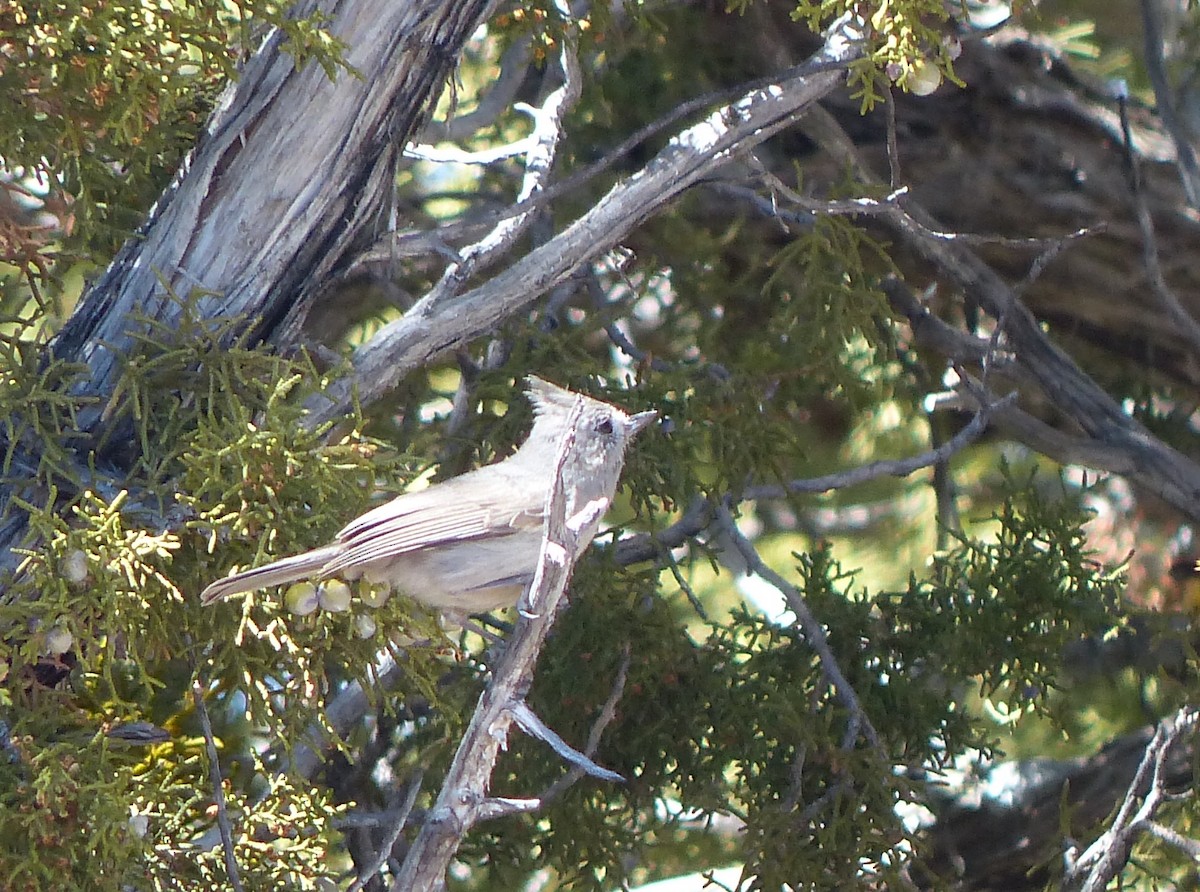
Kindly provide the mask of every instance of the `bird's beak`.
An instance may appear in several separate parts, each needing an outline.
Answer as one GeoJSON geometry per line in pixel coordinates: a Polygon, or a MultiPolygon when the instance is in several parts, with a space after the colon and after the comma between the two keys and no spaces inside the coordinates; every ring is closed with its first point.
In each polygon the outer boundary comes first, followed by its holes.
{"type": "Polygon", "coordinates": [[[656,410],[650,410],[633,415],[630,419],[630,436],[634,436],[659,417],[656,410]]]}

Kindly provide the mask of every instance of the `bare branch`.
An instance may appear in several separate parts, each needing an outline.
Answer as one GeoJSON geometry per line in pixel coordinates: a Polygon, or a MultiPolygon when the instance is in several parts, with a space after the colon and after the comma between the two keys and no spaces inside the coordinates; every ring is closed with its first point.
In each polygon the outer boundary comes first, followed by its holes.
{"type": "MultiPolygon", "coordinates": [[[[582,88],[574,40],[564,40],[559,58],[565,83],[547,97],[541,109],[526,105],[520,107],[534,119],[533,131],[518,149],[526,154],[526,173],[517,197],[519,203],[531,199],[543,191],[554,161],[558,144],[562,136],[562,119],[578,99],[582,88]]],[[[510,248],[534,220],[535,212],[531,209],[510,218],[503,219],[480,241],[463,250],[461,260],[449,265],[438,282],[422,302],[439,304],[454,296],[465,281],[481,271],[510,248]]]]}
{"type": "Polygon", "coordinates": [[[453,116],[449,120],[434,122],[425,127],[413,141],[419,143],[431,143],[447,141],[460,142],[495,122],[510,106],[529,70],[531,57],[530,38],[525,36],[517,39],[503,54],[498,65],[499,73],[479,100],[474,110],[466,114],[453,116]]]}
{"type": "Polygon", "coordinates": [[[1194,860],[1200,861],[1200,841],[1184,836],[1175,830],[1152,820],[1142,821],[1142,827],[1146,832],[1167,843],[1179,849],[1194,860]]]}
{"type": "MultiPolygon", "coordinates": [[[[1071,436],[1015,406],[999,408],[994,414],[995,423],[1016,440],[1036,451],[1066,465],[1073,464],[1128,476],[1134,471],[1136,458],[1126,450],[1092,438],[1071,436]]],[[[966,396],[970,403],[977,406],[996,402],[996,397],[976,378],[963,374],[959,393],[966,396]]]]}
{"type": "MultiPolygon", "coordinates": [[[[1194,349],[1200,348],[1200,323],[1189,313],[1169,286],[1163,273],[1153,221],[1143,188],[1140,169],[1134,150],[1128,112],[1127,95],[1123,88],[1117,98],[1124,143],[1126,170],[1133,199],[1135,215],[1142,238],[1142,256],[1148,283],[1153,293],[1172,321],[1188,339],[1194,349]]],[[[1189,190],[1189,202],[1196,208],[1196,195],[1189,190]]],[[[1197,163],[1189,148],[1188,152],[1193,166],[1197,163]]],[[[1184,183],[1186,188],[1191,182],[1185,174],[1184,183]]],[[[1160,106],[1160,113],[1167,114],[1167,108],[1160,106]]],[[[1149,4],[1143,0],[1143,10],[1149,4]]],[[[1186,166],[1180,172],[1185,173],[1186,166]]]]}
{"type": "MultiPolygon", "coordinates": [[[[1130,477],[1191,518],[1200,515],[1200,466],[1158,439],[1125,412],[1120,404],[1079,368],[1072,358],[1049,339],[1034,316],[1019,302],[1013,290],[995,272],[965,246],[928,238],[928,231],[935,228],[920,209],[910,204],[904,212],[884,214],[879,217],[911,247],[929,260],[996,319],[1004,317],[1006,342],[1020,364],[1055,406],[1073,420],[1094,445],[1128,456],[1130,477]]],[[[805,131],[837,156],[855,165],[856,174],[871,184],[879,181],[861,160],[851,141],[833,118],[816,108],[805,120],[805,131]]]]}
{"type": "Polygon", "coordinates": [[[618,773],[605,768],[596,763],[586,754],[572,747],[559,735],[537,716],[523,699],[509,708],[513,718],[526,734],[547,744],[560,757],[582,772],[607,781],[622,783],[626,780],[618,773]]]}
{"type": "Polygon", "coordinates": [[[614,558],[619,565],[625,566],[658,558],[663,553],[679,547],[709,527],[716,515],[712,502],[703,496],[697,496],[680,519],[670,526],[653,534],[646,534],[619,541],[616,545],[614,558]]]}
{"type": "Polygon", "coordinates": [[[382,842],[374,861],[364,869],[349,887],[347,892],[359,892],[383,868],[390,856],[393,848],[411,813],[422,785],[425,770],[419,766],[413,773],[409,781],[409,788],[404,801],[399,809],[390,815],[392,826],[388,834],[382,842]]]}
{"type": "Polygon", "coordinates": [[[1002,399],[983,405],[969,423],[952,438],[936,448],[906,459],[881,460],[822,477],[791,481],[783,485],[765,485],[749,487],[742,496],[747,499],[777,499],[793,493],[819,493],[860,484],[886,476],[905,477],[920,469],[945,461],[979,437],[985,430],[992,413],[1012,405],[1018,395],[1011,393],[1002,399]]]}
{"type": "MultiPolygon", "coordinates": [[[[1200,208],[1200,166],[1192,147],[1192,142],[1178,114],[1166,73],[1163,54],[1165,44],[1161,24],[1161,5],[1153,0],[1140,0],[1140,7],[1143,24],[1143,43],[1146,72],[1155,94],[1158,114],[1173,141],[1177,157],[1180,179],[1190,205],[1194,208],[1200,208]]],[[[1121,129],[1126,132],[1126,145],[1131,146],[1124,120],[1121,129]]]]}
{"type": "Polygon", "coordinates": [[[1080,856],[1069,864],[1064,883],[1065,887],[1083,892],[1102,892],[1125,865],[1128,860],[1137,837],[1147,826],[1168,796],[1165,780],[1165,764],[1172,747],[1185,735],[1193,733],[1200,718],[1200,711],[1193,707],[1184,707],[1159,723],[1110,827],[1080,856]]]}
{"type": "Polygon", "coordinates": [[[818,655],[822,671],[837,697],[851,714],[841,746],[847,750],[853,747],[861,732],[871,746],[878,748],[880,744],[878,736],[856,693],[843,674],[830,646],[823,627],[809,608],[802,593],[764,562],[748,539],[741,533],[727,507],[717,506],[717,517],[724,531],[729,535],[751,572],[774,586],[784,598],[790,610],[795,614],[808,643],[818,655]]]}
{"type": "Polygon", "coordinates": [[[492,820],[519,814],[527,814],[535,812],[543,806],[540,799],[521,799],[501,797],[492,797],[481,802],[476,810],[477,821],[492,820]]]}
{"type": "Polygon", "coordinates": [[[613,187],[596,205],[554,238],[535,249],[485,284],[451,300],[428,294],[400,319],[386,326],[355,353],[353,378],[331,388],[323,405],[313,405],[312,424],[342,414],[355,387],[364,402],[372,402],[410,371],[449,347],[490,331],[501,321],[531,306],[537,298],[568,278],[582,264],[612,248],[631,229],[697,181],[728,161],[732,155],[760,142],[792,123],[796,115],[835,87],[840,79],[840,67],[861,53],[858,21],[845,16],[831,28],[823,48],[810,62],[776,84],[753,91],[680,134],[637,174],[613,187]]]}
{"type": "Polygon", "coordinates": [[[482,696],[445,779],[438,798],[391,887],[393,892],[441,889],[448,865],[464,834],[485,815],[496,813],[493,806],[485,807],[488,782],[497,757],[513,719],[512,707],[521,701],[532,680],[535,662],[559,608],[578,550],[579,529],[573,531],[566,515],[567,496],[562,469],[577,448],[575,430],[583,403],[577,402],[553,469],[555,484],[550,494],[538,567],[526,599],[537,605],[538,611],[521,610],[519,621],[482,696]]]}
{"type": "MultiPolygon", "coordinates": [[[[406,157],[438,164],[449,163],[486,166],[515,156],[528,154],[536,145],[536,140],[531,136],[527,136],[510,143],[474,151],[467,151],[454,146],[445,147],[411,144],[405,148],[404,153],[406,157]]],[[[533,107],[520,103],[515,106],[520,111],[529,111],[533,107]]]]}
{"type": "Polygon", "coordinates": [[[244,888],[242,884],[234,847],[233,829],[227,811],[218,751],[204,698],[204,692],[198,677],[192,683],[192,695],[197,714],[200,720],[205,743],[214,802],[216,809],[216,819],[220,834],[225,864],[230,884],[236,892],[243,892],[244,888]]]}
{"type": "MultiPolygon", "coordinates": [[[[616,718],[616,708],[623,694],[631,662],[631,648],[627,642],[622,649],[622,658],[610,694],[590,730],[583,752],[590,760],[598,748],[603,731],[616,718]]],[[[572,768],[543,792],[539,798],[543,804],[548,803],[563,793],[584,776],[585,771],[580,765],[572,768]]]]}

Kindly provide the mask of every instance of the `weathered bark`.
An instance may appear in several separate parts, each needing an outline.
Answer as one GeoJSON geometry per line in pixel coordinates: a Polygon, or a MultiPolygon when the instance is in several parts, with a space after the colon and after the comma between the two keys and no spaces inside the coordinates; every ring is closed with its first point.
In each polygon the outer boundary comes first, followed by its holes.
{"type": "Polygon", "coordinates": [[[295,338],[307,306],[338,269],[350,260],[354,245],[368,239],[390,199],[397,155],[409,136],[418,130],[454,68],[464,43],[484,19],[489,0],[413,0],[330,0],[321,4],[303,3],[297,11],[302,16],[320,7],[329,17],[329,31],[346,44],[345,61],[350,67],[331,78],[313,62],[298,70],[281,47],[283,36],[274,33],[251,59],[238,82],[227,90],[198,145],[136,238],[131,240],[86,294],[53,343],[55,356],[88,364],[87,392],[100,400],[79,418],[84,432],[97,435],[101,410],[119,375],[119,356],[130,344],[131,316],[136,313],[171,326],[181,309],[167,294],[213,293],[203,306],[213,315],[245,314],[253,337],[285,345],[295,338]]]}
{"type": "MultiPolygon", "coordinates": [[[[463,45],[486,17],[491,0],[412,0],[305,0],[295,8],[299,16],[324,11],[331,34],[344,43],[347,69],[330,78],[315,62],[297,70],[278,33],[270,35],[250,59],[237,82],[227,89],[197,145],[137,233],[86,292],[50,347],[55,358],[87,365],[87,376],[75,390],[93,401],[78,413],[80,470],[93,465],[118,481],[136,460],[137,442],[104,416],[135,328],[145,332],[144,316],[169,329],[176,327],[182,308],[173,298],[202,293],[197,309],[204,317],[246,316],[250,340],[267,340],[284,349],[294,343],[313,298],[379,234],[375,229],[392,196],[396,160],[403,145],[420,129],[457,63],[463,45]],[[87,453],[102,442],[98,456],[87,453]]],[[[12,550],[25,534],[25,515],[13,511],[0,527],[0,567],[12,569],[18,559],[12,550]]],[[[35,468],[37,444],[28,444],[31,455],[14,459],[35,468]]],[[[107,481],[93,478],[88,485],[104,493],[107,481]]],[[[14,492],[0,487],[0,504],[7,503],[14,492]]]]}

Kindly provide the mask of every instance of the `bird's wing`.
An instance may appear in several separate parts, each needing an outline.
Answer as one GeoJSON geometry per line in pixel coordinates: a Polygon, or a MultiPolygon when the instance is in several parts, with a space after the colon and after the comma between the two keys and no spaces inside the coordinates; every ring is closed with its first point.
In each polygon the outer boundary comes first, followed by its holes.
{"type": "Polygon", "coordinates": [[[334,574],[353,567],[441,544],[501,537],[542,524],[542,501],[538,499],[536,512],[523,511],[517,506],[529,503],[529,493],[516,491],[504,475],[492,474],[483,485],[473,479],[478,472],[472,472],[421,491],[404,494],[366,513],[343,528],[336,537],[343,548],[323,569],[324,574],[334,574]]]}

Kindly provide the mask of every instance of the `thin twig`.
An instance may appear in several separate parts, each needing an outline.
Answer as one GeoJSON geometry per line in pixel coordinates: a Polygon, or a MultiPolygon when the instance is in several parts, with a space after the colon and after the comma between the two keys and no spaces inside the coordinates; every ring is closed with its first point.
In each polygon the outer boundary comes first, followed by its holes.
{"type": "MultiPolygon", "coordinates": [[[[623,645],[621,660],[610,694],[590,730],[583,752],[588,757],[594,756],[604,731],[616,716],[616,707],[623,695],[631,662],[631,648],[628,642],[623,645]]],[[[585,773],[581,767],[573,766],[568,772],[553,783],[537,798],[544,804],[550,802],[559,796],[582,778],[585,773]]]]}
{"type": "Polygon", "coordinates": [[[1129,859],[1136,839],[1143,831],[1153,832],[1149,826],[1161,805],[1169,798],[1165,778],[1165,764],[1172,747],[1185,735],[1193,732],[1200,717],[1200,710],[1189,706],[1160,721],[1130,784],[1110,827],[1077,858],[1068,857],[1068,866],[1063,887],[1088,892],[1102,892],[1117,875],[1129,859]]]}
{"type": "Polygon", "coordinates": [[[1158,114],[1174,143],[1180,178],[1189,204],[1194,208],[1200,208],[1200,165],[1193,150],[1191,140],[1178,114],[1166,73],[1163,56],[1164,44],[1160,18],[1161,4],[1152,0],[1140,0],[1141,17],[1143,21],[1144,49],[1144,61],[1147,75],[1155,94],[1158,114]]]}
{"type": "MultiPolygon", "coordinates": [[[[933,465],[933,474],[930,484],[935,496],[937,525],[936,536],[936,546],[939,551],[947,548],[952,532],[962,531],[962,524],[957,502],[957,484],[948,460],[938,460],[933,465]]],[[[947,442],[945,429],[948,419],[928,408],[924,413],[929,432],[930,442],[935,450],[942,448],[947,442]]]]}
{"type": "Polygon", "coordinates": [[[782,485],[761,485],[747,488],[743,494],[746,499],[777,499],[796,493],[820,493],[860,484],[886,476],[904,477],[918,470],[947,460],[983,433],[993,412],[1006,408],[1015,402],[1017,394],[1011,393],[1001,399],[983,406],[966,426],[953,437],[938,447],[910,458],[881,460],[825,476],[791,481],[782,485]]]}
{"type": "Polygon", "coordinates": [[[405,799],[400,808],[392,817],[392,826],[388,834],[382,842],[375,858],[369,866],[365,868],[348,888],[347,892],[360,892],[371,879],[379,873],[390,857],[392,850],[412,811],[421,788],[424,776],[424,768],[418,767],[413,772],[405,799]]]}
{"type": "Polygon", "coordinates": [[[809,646],[817,653],[824,676],[850,714],[842,744],[843,750],[852,748],[860,732],[873,747],[880,747],[879,738],[856,693],[843,674],[830,646],[823,627],[809,608],[801,592],[763,561],[752,544],[739,530],[728,508],[723,504],[716,508],[719,521],[746,562],[749,571],[765,580],[778,590],[799,622],[809,646]]]}
{"type": "Polygon", "coordinates": [[[602,780],[624,783],[626,779],[619,774],[595,763],[590,756],[570,746],[564,739],[537,716],[524,700],[510,705],[510,712],[514,720],[527,735],[546,744],[561,758],[572,766],[571,771],[578,770],[602,780]]]}
{"type": "MultiPolygon", "coordinates": [[[[544,191],[563,133],[563,119],[581,95],[582,87],[574,40],[564,38],[559,59],[563,75],[563,85],[551,93],[539,109],[522,103],[521,109],[530,115],[534,123],[531,135],[519,145],[526,156],[525,175],[516,200],[521,204],[544,191]]],[[[532,208],[509,218],[501,219],[485,237],[462,251],[460,260],[450,264],[426,298],[429,304],[435,305],[456,294],[463,283],[486,268],[508,250],[528,228],[536,216],[536,208],[532,208]]]]}
{"type": "MultiPolygon", "coordinates": [[[[607,321],[603,323],[605,332],[614,346],[631,359],[640,364],[647,364],[653,371],[670,372],[676,368],[674,364],[653,356],[638,348],[617,322],[607,321]]],[[[584,276],[584,283],[593,306],[598,312],[603,312],[609,303],[607,294],[594,268],[584,276]]],[[[631,283],[626,280],[631,294],[637,294],[631,283]]]]}
{"type": "MultiPolygon", "coordinates": [[[[562,470],[576,449],[576,429],[583,405],[577,400],[552,470],[555,482],[548,499],[543,537],[537,569],[525,600],[536,606],[536,611],[524,604],[516,627],[475,710],[436,801],[391,886],[392,892],[431,892],[442,887],[449,864],[464,834],[498,805],[487,806],[486,790],[501,746],[513,721],[511,706],[522,700],[532,680],[537,657],[556,615],[577,554],[581,529],[572,530],[566,516],[567,495],[562,470]]],[[[585,510],[594,511],[596,506],[589,504],[585,510]]]]}
{"type": "Polygon", "coordinates": [[[1125,90],[1120,89],[1117,96],[1121,129],[1123,137],[1126,171],[1133,199],[1135,215],[1141,233],[1143,262],[1150,289],[1171,319],[1194,348],[1200,348],[1200,324],[1182,304],[1168,284],[1162,269],[1154,225],[1147,201],[1136,154],[1134,150],[1128,112],[1128,97],[1125,90]]]}
{"type": "Polygon", "coordinates": [[[887,156],[889,165],[890,189],[899,190],[903,181],[899,155],[896,107],[896,101],[893,89],[889,86],[885,90],[885,97],[884,108],[886,119],[886,134],[887,156]]]}
{"type": "Polygon", "coordinates": [[[218,752],[210,719],[207,711],[200,679],[196,678],[192,685],[192,694],[197,714],[200,720],[208,757],[210,780],[213,790],[213,797],[217,812],[216,819],[222,843],[225,864],[230,884],[236,892],[244,892],[236,859],[232,826],[227,811],[218,752]]]}
{"type": "Polygon", "coordinates": [[[700,599],[696,594],[691,585],[680,570],[677,562],[673,559],[668,559],[666,563],[668,569],[679,588],[684,594],[692,609],[703,622],[709,622],[709,616],[700,599]]]}
{"type": "MultiPolygon", "coordinates": [[[[947,232],[934,229],[917,220],[904,209],[903,202],[909,195],[908,186],[897,186],[881,199],[865,197],[839,200],[822,200],[801,195],[768,170],[763,169],[758,172],[765,186],[784,198],[792,205],[813,214],[881,216],[901,222],[905,228],[926,238],[944,242],[955,242],[976,245],[995,245],[1017,249],[1035,249],[1052,252],[1053,257],[1069,242],[1103,232],[1106,227],[1103,223],[1081,228],[1055,237],[1031,237],[1017,238],[993,235],[947,232]]],[[[760,207],[776,206],[777,200],[769,203],[763,202],[760,207]]]]}

